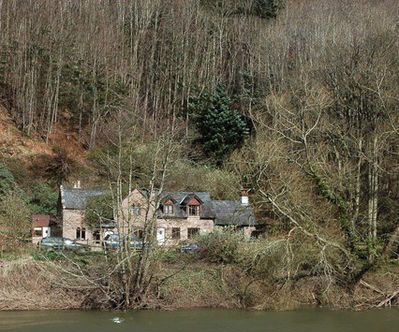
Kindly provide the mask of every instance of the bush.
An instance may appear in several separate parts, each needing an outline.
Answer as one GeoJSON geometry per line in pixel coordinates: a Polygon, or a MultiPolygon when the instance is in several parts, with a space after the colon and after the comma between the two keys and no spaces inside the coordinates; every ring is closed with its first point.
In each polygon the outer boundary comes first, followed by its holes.
{"type": "Polygon", "coordinates": [[[58,192],[53,190],[50,186],[44,183],[34,183],[31,192],[32,192],[31,196],[29,200],[29,205],[31,209],[34,214],[44,214],[55,215],[57,211],[58,192]]]}
{"type": "Polygon", "coordinates": [[[156,260],[163,263],[170,264],[177,264],[184,263],[186,258],[189,256],[185,255],[184,255],[179,252],[179,251],[172,248],[171,247],[168,251],[163,249],[159,248],[152,254],[154,255],[156,260]]]}
{"type": "Polygon", "coordinates": [[[269,281],[282,276],[286,274],[287,263],[286,259],[287,251],[287,244],[285,239],[281,238],[274,239],[260,239],[253,243],[241,246],[239,252],[239,258],[238,265],[249,274],[254,277],[269,281]]]}
{"type": "Polygon", "coordinates": [[[61,253],[63,252],[49,251],[35,250],[32,254],[32,258],[37,261],[57,261],[62,260],[66,257],[61,253]]]}
{"type": "Polygon", "coordinates": [[[203,236],[198,239],[200,245],[207,249],[204,253],[204,258],[213,263],[223,263],[230,264],[238,261],[238,254],[239,246],[241,242],[245,241],[244,235],[240,232],[236,232],[232,229],[228,229],[224,230],[216,230],[203,236]]]}
{"type": "Polygon", "coordinates": [[[85,220],[87,224],[94,228],[99,227],[100,224],[109,223],[114,220],[113,211],[113,201],[111,195],[107,194],[106,195],[95,197],[89,200],[86,207],[85,220]]]}
{"type": "Polygon", "coordinates": [[[238,194],[237,190],[240,186],[239,177],[228,171],[215,168],[204,165],[197,165],[184,160],[180,160],[174,164],[170,171],[169,175],[167,179],[166,186],[170,191],[208,191],[214,199],[236,199],[238,194]]]}
{"type": "Polygon", "coordinates": [[[15,180],[13,175],[11,172],[4,164],[0,163],[0,196],[4,196],[5,195],[14,188],[15,184],[15,180]]]}
{"type": "Polygon", "coordinates": [[[45,167],[45,171],[48,177],[52,179],[56,180],[57,185],[61,185],[68,177],[71,174],[72,170],[76,165],[75,161],[72,159],[68,151],[64,148],[56,145],[53,149],[53,156],[49,157],[48,156],[44,156],[45,167]]]}
{"type": "Polygon", "coordinates": [[[7,247],[11,247],[25,241],[30,235],[31,224],[30,220],[31,212],[26,202],[23,198],[22,193],[17,190],[13,190],[0,199],[0,243],[7,247]]]}

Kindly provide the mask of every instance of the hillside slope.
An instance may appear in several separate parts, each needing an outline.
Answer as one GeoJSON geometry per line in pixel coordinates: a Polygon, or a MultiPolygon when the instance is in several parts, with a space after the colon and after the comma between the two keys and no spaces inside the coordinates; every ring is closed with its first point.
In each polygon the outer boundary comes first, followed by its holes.
{"type": "Polygon", "coordinates": [[[1,157],[6,158],[18,158],[25,159],[32,156],[44,154],[51,154],[51,147],[44,142],[39,139],[26,137],[15,125],[9,116],[8,113],[4,107],[0,105],[0,153],[1,157]]]}
{"type": "Polygon", "coordinates": [[[79,141],[76,133],[71,133],[59,124],[54,129],[47,142],[38,133],[30,137],[19,130],[4,107],[0,104],[0,160],[5,163],[15,172],[25,178],[37,179],[45,176],[45,170],[48,165],[52,163],[57,156],[57,151],[62,151],[77,168],[85,168],[90,167],[87,158],[87,152],[79,141]]]}

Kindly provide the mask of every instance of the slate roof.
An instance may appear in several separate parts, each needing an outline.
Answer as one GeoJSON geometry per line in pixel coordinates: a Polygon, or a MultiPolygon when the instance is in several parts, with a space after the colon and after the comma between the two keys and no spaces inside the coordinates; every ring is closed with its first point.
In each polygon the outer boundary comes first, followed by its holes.
{"type": "MultiPolygon", "coordinates": [[[[187,218],[187,210],[185,204],[188,200],[188,198],[195,197],[199,198],[202,204],[201,207],[200,217],[203,219],[210,219],[215,220],[215,225],[222,226],[227,226],[231,225],[238,226],[253,226],[257,224],[252,207],[248,206],[243,206],[240,201],[224,200],[212,200],[208,192],[165,192],[162,196],[161,202],[171,198],[175,203],[176,201],[174,215],[166,215],[160,210],[157,216],[167,219],[182,219],[187,218]]],[[[91,198],[106,194],[107,190],[95,189],[69,188],[61,188],[61,194],[63,209],[83,210],[88,202],[91,198]]]]}
{"type": "Polygon", "coordinates": [[[165,192],[162,199],[169,197],[180,204],[189,196],[197,196],[202,202],[211,201],[210,194],[207,192],[165,192]]]}
{"type": "Polygon", "coordinates": [[[66,209],[81,210],[85,209],[86,205],[91,198],[96,197],[103,195],[107,193],[107,191],[100,189],[93,189],[71,188],[61,188],[61,200],[63,208],[66,209]]]}
{"type": "Polygon", "coordinates": [[[255,226],[257,223],[253,211],[252,207],[248,206],[243,206],[240,201],[214,200],[212,203],[212,207],[215,217],[215,225],[222,226],[255,226]]]}
{"type": "Polygon", "coordinates": [[[248,206],[243,206],[240,201],[224,200],[211,200],[209,192],[169,192],[164,194],[162,201],[171,198],[176,202],[177,202],[175,210],[173,215],[164,215],[161,210],[158,216],[167,219],[177,218],[178,219],[187,217],[187,211],[184,203],[188,200],[187,197],[197,196],[202,202],[200,215],[202,219],[215,219],[215,225],[222,226],[227,226],[231,225],[238,226],[253,226],[257,224],[252,207],[248,206]]]}

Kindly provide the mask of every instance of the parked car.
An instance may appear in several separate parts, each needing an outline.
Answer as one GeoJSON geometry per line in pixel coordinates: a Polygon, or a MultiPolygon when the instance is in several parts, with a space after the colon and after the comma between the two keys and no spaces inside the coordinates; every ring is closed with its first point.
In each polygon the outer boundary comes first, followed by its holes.
{"type": "Polygon", "coordinates": [[[195,243],[189,243],[191,244],[186,244],[181,246],[180,248],[180,252],[183,253],[199,253],[204,251],[206,249],[195,243]]]}
{"type": "Polygon", "coordinates": [[[38,244],[39,248],[43,250],[50,251],[60,251],[64,250],[76,252],[81,252],[79,253],[90,251],[90,247],[88,245],[82,244],[70,239],[62,237],[46,237],[41,240],[38,244]]]}
{"type": "Polygon", "coordinates": [[[142,240],[138,239],[135,235],[131,235],[130,237],[126,236],[122,237],[118,234],[109,234],[104,238],[103,242],[103,246],[105,250],[119,250],[120,246],[125,244],[128,240],[130,249],[138,250],[142,250],[144,245],[142,240]]]}

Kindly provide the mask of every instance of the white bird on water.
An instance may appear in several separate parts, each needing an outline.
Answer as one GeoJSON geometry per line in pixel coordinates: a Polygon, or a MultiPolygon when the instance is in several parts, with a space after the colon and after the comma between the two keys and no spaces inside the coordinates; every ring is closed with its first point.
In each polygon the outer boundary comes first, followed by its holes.
{"type": "Polygon", "coordinates": [[[121,324],[124,320],[124,319],[119,317],[116,317],[112,318],[112,321],[117,324],[121,324]]]}

